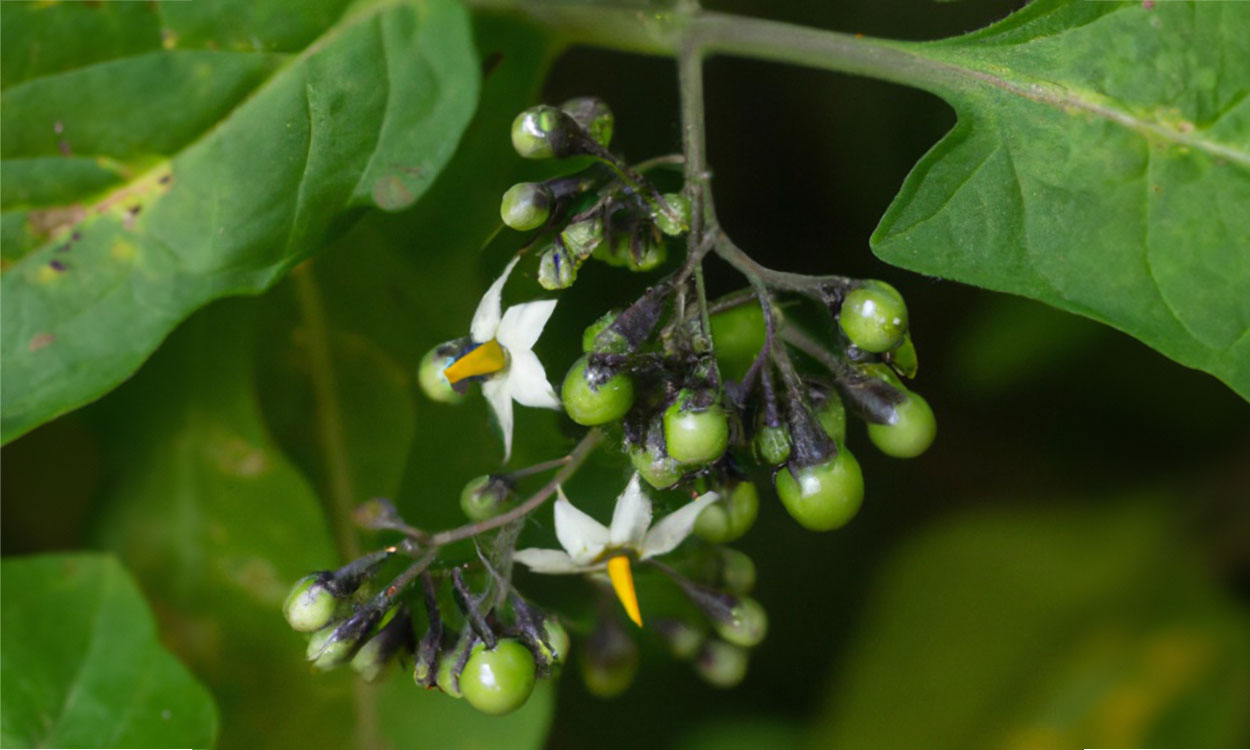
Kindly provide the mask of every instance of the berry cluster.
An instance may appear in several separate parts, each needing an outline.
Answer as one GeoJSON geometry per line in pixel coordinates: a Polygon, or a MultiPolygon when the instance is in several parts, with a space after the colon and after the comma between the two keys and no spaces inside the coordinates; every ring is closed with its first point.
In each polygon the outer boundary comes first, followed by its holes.
{"type": "Polygon", "coordinates": [[[848,411],[866,421],[869,440],[888,456],[915,457],[935,439],[935,417],[924,399],[903,385],[918,369],[906,305],[897,289],[883,282],[834,276],[811,277],[771,270],[755,262],[720,232],[698,174],[689,174],[682,192],[660,192],[648,175],[655,168],[682,164],[680,155],[630,164],[609,149],[615,120],[604,102],[590,97],[525,109],[512,124],[512,143],[523,158],[589,157],[592,165],[566,177],[514,185],[504,194],[500,215],[507,226],[532,235],[483,296],[466,336],[435,346],[421,361],[417,379],[433,400],[456,404],[478,383],[503,433],[505,464],[511,456],[513,405],[561,410],[588,433],[568,456],[532,466],[478,477],[467,483],[458,500],[469,524],[434,535],[408,525],[384,499],[364,504],[357,518],[368,529],[402,533],[403,542],[299,581],[285,605],[291,627],[310,634],[308,657],[318,669],[349,663],[370,680],[398,653],[412,659],[416,683],[461,698],[488,714],[506,713],[524,704],[537,679],[555,672],[570,649],[570,637],[559,619],[545,614],[517,591],[511,573],[516,562],[536,574],[585,576],[598,594],[592,623],[572,628],[580,638],[580,671],[589,690],[604,696],[627,689],[637,668],[638,649],[618,611],[642,629],[644,611],[634,584],[635,568],[670,581],[684,605],[647,618],[645,627],[714,686],[729,687],[744,679],[749,649],[762,641],[768,627],[764,608],[749,595],[756,579],[753,561],[725,545],[747,534],[760,512],[762,480],[769,481],[787,512],[807,529],[826,531],[846,525],[862,504],[865,485],[859,464],[846,445],[848,411]],[[536,278],[548,290],[567,288],[590,258],[644,272],[665,265],[671,241],[685,237],[684,262],[657,280],[630,306],[604,313],[584,330],[581,356],[570,366],[557,393],[533,349],[557,303],[545,298],[502,309],[503,290],[521,259],[538,254],[536,278]],[[562,486],[589,454],[606,444],[632,472],[607,525],[584,513],[565,496],[562,486]],[[701,264],[712,252],[747,277],[750,288],[710,301],[705,296],[701,264]],[[554,496],[554,527],[561,549],[515,548],[526,519],[554,496]],[[735,336],[730,320],[760,341],[740,375],[725,377],[723,355],[735,336]],[[782,310],[806,302],[825,312],[830,325],[822,337],[789,322],[782,310]],[[685,503],[653,524],[652,493],[684,494],[685,503]],[[556,474],[525,499],[518,490],[528,478],[550,472],[556,474]],[[408,566],[383,587],[381,571],[406,558],[408,566]],[[455,544],[470,539],[477,557],[455,559],[455,544]]]}

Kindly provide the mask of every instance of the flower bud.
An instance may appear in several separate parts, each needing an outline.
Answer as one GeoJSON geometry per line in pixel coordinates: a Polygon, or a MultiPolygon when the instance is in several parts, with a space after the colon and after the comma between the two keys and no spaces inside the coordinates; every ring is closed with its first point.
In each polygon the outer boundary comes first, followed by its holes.
{"type": "Polygon", "coordinates": [[[460,497],[460,504],[463,512],[471,521],[483,521],[495,517],[508,508],[513,489],[513,482],[505,475],[482,475],[469,481],[462,490],[460,497]]]}
{"type": "Polygon", "coordinates": [[[308,646],[307,655],[308,660],[313,662],[315,667],[322,670],[328,670],[346,663],[355,653],[362,643],[365,637],[381,617],[381,613],[371,607],[364,607],[343,622],[323,628],[315,633],[308,646]]]}
{"type": "Polygon", "coordinates": [[[389,622],[384,622],[373,637],[367,640],[351,659],[351,667],[367,682],[375,682],[393,656],[403,648],[411,652],[413,645],[413,638],[411,618],[406,609],[397,608],[392,610],[389,622]]]}
{"type": "Polygon", "coordinates": [[[300,632],[313,632],[324,628],[332,619],[338,606],[339,601],[325,584],[330,575],[327,571],[311,574],[300,579],[291,590],[283,604],[283,614],[293,629],[300,632]]]}
{"type": "Polygon", "coordinates": [[[543,288],[550,290],[564,289],[569,287],[576,281],[579,264],[560,243],[554,243],[541,255],[538,276],[538,281],[543,288]]]}
{"type": "Polygon", "coordinates": [[[722,585],[727,591],[740,596],[746,595],[753,589],[756,579],[756,568],[751,558],[741,551],[723,547],[720,551],[720,562],[719,579],[722,585]]]}
{"type": "Polygon", "coordinates": [[[638,646],[609,617],[603,617],[580,653],[579,663],[583,680],[589,692],[603,698],[615,697],[627,690],[634,680],[639,662],[638,646]]]}
{"type": "Polygon", "coordinates": [[[524,182],[515,184],[505,192],[501,201],[500,214],[504,224],[515,230],[528,231],[541,227],[549,218],[554,201],[554,197],[549,189],[541,183],[524,182]]]}
{"type": "Polygon", "coordinates": [[[680,223],[675,222],[673,217],[663,211],[652,211],[652,219],[661,232],[670,236],[677,236],[688,230],[691,222],[691,203],[688,197],[681,193],[665,193],[662,197],[680,220],[680,223]]]}
{"type": "Polygon", "coordinates": [[[767,464],[775,466],[785,462],[791,452],[791,445],[788,430],[782,425],[764,426],[757,431],[755,438],[755,447],[758,457],[767,464]]]}
{"type": "Polygon", "coordinates": [[[731,688],[741,683],[745,676],[748,664],[748,655],[746,650],[725,642],[712,640],[706,643],[700,652],[695,663],[696,670],[703,679],[716,688],[731,688]]]}
{"type": "Polygon", "coordinates": [[[611,140],[614,128],[614,116],[607,103],[597,97],[587,96],[571,99],[563,103],[559,108],[567,114],[601,146],[607,147],[611,140]]]}
{"type": "Polygon", "coordinates": [[[759,644],[767,633],[768,621],[765,609],[755,600],[748,597],[741,597],[728,613],[728,617],[713,621],[713,625],[721,637],[734,645],[749,648],[759,644]]]}
{"type": "Polygon", "coordinates": [[[560,238],[569,255],[579,267],[582,262],[591,256],[604,240],[604,226],[602,220],[597,217],[593,217],[569,224],[561,233],[560,238]]]}

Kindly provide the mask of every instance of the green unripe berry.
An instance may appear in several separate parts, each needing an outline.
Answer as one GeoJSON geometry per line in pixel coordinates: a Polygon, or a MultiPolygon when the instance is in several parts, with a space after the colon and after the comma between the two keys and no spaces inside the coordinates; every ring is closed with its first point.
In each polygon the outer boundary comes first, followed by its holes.
{"type": "Polygon", "coordinates": [[[444,374],[444,370],[454,362],[454,357],[447,355],[442,355],[438,352],[444,345],[440,344],[427,352],[423,357],[418,368],[418,381],[423,391],[430,400],[451,404],[457,404],[465,398],[465,394],[456,392],[444,374]]]}
{"type": "Polygon", "coordinates": [[[804,527],[816,531],[825,531],[837,528],[848,522],[858,510],[862,502],[864,488],[861,470],[857,460],[845,447],[841,447],[836,455],[825,462],[797,469],[797,479],[788,468],[782,468],[776,473],[775,484],[778,495],[789,513],[804,527]]]}
{"type": "Polygon", "coordinates": [[[283,603],[283,614],[293,629],[300,632],[313,632],[324,628],[333,618],[339,602],[328,589],[323,585],[319,574],[311,574],[299,580],[292,589],[283,603]]]}
{"type": "Polygon", "coordinates": [[[604,235],[604,223],[598,218],[590,218],[570,224],[561,234],[561,240],[574,261],[579,264],[592,255],[602,242],[604,235]]]}
{"type": "Polygon", "coordinates": [[[661,197],[676,216],[672,216],[667,212],[658,210],[653,212],[653,220],[657,227],[665,234],[671,236],[677,236],[688,230],[691,222],[691,203],[688,197],[681,193],[665,193],[661,197]]]}
{"type": "Polygon", "coordinates": [[[786,461],[791,451],[791,444],[788,428],[780,426],[764,426],[757,431],[755,439],[755,447],[757,454],[761,460],[770,465],[776,466],[786,461]]]}
{"type": "Polygon", "coordinates": [[[632,466],[647,483],[657,489],[665,489],[671,487],[679,482],[684,474],[680,463],[668,455],[660,455],[646,448],[637,446],[630,449],[629,456],[632,466]]]}
{"type": "Polygon", "coordinates": [[[766,328],[762,310],[758,304],[750,304],[719,312],[710,317],[711,332],[713,337],[718,365],[727,378],[737,380],[742,378],[765,345],[766,337],[766,328]]]}
{"type": "Polygon", "coordinates": [[[729,425],[727,415],[718,401],[703,409],[696,409],[689,404],[694,395],[689,391],[682,390],[675,402],[665,410],[663,422],[667,451],[669,455],[682,464],[702,465],[719,459],[728,447],[729,435],[729,425]]]}
{"type": "Polygon", "coordinates": [[[908,313],[902,297],[892,286],[880,281],[872,281],[848,293],[843,301],[839,315],[839,323],[843,331],[854,345],[867,352],[879,353],[891,350],[901,344],[908,328],[908,313]]]}
{"type": "Polygon", "coordinates": [[[483,475],[469,481],[462,490],[460,497],[460,505],[466,517],[473,521],[485,521],[498,515],[508,508],[508,500],[511,493],[508,482],[499,477],[483,475]]]}
{"type": "Polygon", "coordinates": [[[338,623],[333,623],[315,632],[309,640],[305,658],[313,662],[313,666],[319,670],[328,670],[340,666],[350,659],[356,644],[352,639],[343,639],[331,642],[331,637],[338,627],[338,623]]]}
{"type": "Polygon", "coordinates": [[[740,482],[731,489],[727,497],[723,497],[705,508],[696,520],[693,533],[712,544],[723,544],[739,538],[745,534],[755,522],[758,512],[758,491],[752,482],[740,482]]]}
{"type": "Polygon", "coordinates": [[[656,631],[666,643],[673,658],[681,660],[691,659],[697,654],[705,639],[704,632],[679,618],[656,618],[648,623],[648,627],[656,631]]]}
{"type": "Polygon", "coordinates": [[[576,361],[567,374],[561,389],[563,405],[569,417],[579,424],[589,426],[604,424],[618,420],[628,412],[634,401],[634,385],[631,377],[625,373],[617,373],[598,385],[592,384],[588,378],[588,356],[584,356],[576,361]]]}
{"type": "Polygon", "coordinates": [[[891,424],[868,423],[867,430],[869,438],[884,454],[898,458],[911,458],[921,455],[933,442],[936,432],[936,422],[935,417],[928,403],[919,395],[910,391],[905,391],[905,400],[894,408],[895,421],[891,424]]]}
{"type": "Polygon", "coordinates": [[[605,333],[616,320],[620,313],[619,309],[607,312],[584,330],[582,342],[583,351],[587,353],[595,352],[602,353],[621,353],[629,349],[629,344],[624,338],[615,332],[605,333]],[[602,341],[599,336],[603,336],[602,341]]]}
{"type": "Polygon", "coordinates": [[[720,636],[728,642],[738,646],[749,648],[759,644],[767,633],[768,620],[765,610],[757,601],[748,597],[743,597],[731,610],[728,619],[713,623],[720,636]]]}
{"type": "Polygon", "coordinates": [[[554,198],[549,188],[540,183],[525,182],[515,184],[505,192],[501,201],[500,214],[504,224],[515,230],[528,231],[542,226],[549,217],[554,198]]]}
{"type": "Polygon", "coordinates": [[[639,663],[638,647],[626,636],[620,635],[612,638],[610,643],[602,644],[600,648],[596,648],[592,640],[585,649],[579,651],[580,657],[578,661],[582,678],[588,692],[602,698],[616,697],[626,691],[632,684],[635,678],[639,663]]]}
{"type": "Polygon", "coordinates": [[[534,687],[536,675],[536,664],[531,651],[515,639],[503,638],[497,642],[495,649],[491,650],[480,643],[475,646],[460,677],[460,689],[468,703],[478,710],[491,715],[503,715],[519,709],[528,699],[534,687]]]}
{"type": "Polygon", "coordinates": [[[915,348],[909,332],[898,348],[886,354],[886,358],[899,373],[908,378],[914,378],[918,371],[918,360],[915,348]]]}
{"type": "Polygon", "coordinates": [[[547,655],[549,660],[553,664],[560,664],[566,661],[571,645],[571,639],[566,629],[557,619],[549,618],[543,622],[543,634],[546,640],[544,649],[550,651],[547,655]]]}
{"type": "Polygon", "coordinates": [[[590,135],[592,139],[602,146],[607,147],[611,140],[614,128],[614,116],[608,105],[601,98],[590,96],[571,99],[563,103],[560,108],[567,114],[590,135]]]}
{"type": "Polygon", "coordinates": [[[568,116],[555,107],[539,105],[525,110],[514,119],[511,129],[511,139],[516,152],[524,158],[535,159],[551,158],[556,155],[556,139],[562,137],[560,130],[565,125],[564,121],[568,116]]]}
{"type": "Polygon", "coordinates": [[[745,677],[748,664],[748,654],[746,650],[728,643],[713,640],[706,643],[700,653],[695,663],[696,670],[703,679],[715,687],[726,689],[738,685],[745,677]]]}
{"type": "Polygon", "coordinates": [[[756,581],[756,568],[750,557],[740,551],[723,547],[720,551],[721,559],[720,580],[724,589],[735,595],[744,596],[752,590],[756,581]]]}
{"type": "Polygon", "coordinates": [[[816,411],[814,416],[826,434],[836,442],[840,444],[845,441],[847,424],[845,408],[836,393],[831,393],[828,398],[816,411]]]}

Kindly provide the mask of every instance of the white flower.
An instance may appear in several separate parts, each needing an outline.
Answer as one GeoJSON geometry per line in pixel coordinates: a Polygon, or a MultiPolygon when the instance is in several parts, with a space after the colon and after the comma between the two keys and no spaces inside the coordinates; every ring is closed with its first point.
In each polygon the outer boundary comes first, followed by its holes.
{"type": "Polygon", "coordinates": [[[557,303],[553,300],[538,301],[511,306],[501,314],[502,288],[519,259],[515,257],[487,291],[480,302],[471,322],[470,338],[476,346],[446,368],[444,374],[451,383],[477,376],[487,376],[482,385],[483,394],[494,411],[503,435],[505,446],[504,462],[510,457],[513,420],[512,400],[531,407],[561,409],[561,402],[547,379],[544,367],[532,350],[557,303]]]}
{"type": "Polygon", "coordinates": [[[559,488],[554,510],[556,535],[564,550],[530,548],[516,552],[514,559],[538,573],[555,574],[591,573],[606,569],[616,592],[631,619],[641,627],[641,616],[633,585],[630,560],[640,561],[671,552],[689,535],[700,512],[719,497],[715,492],[706,493],[670,514],[652,527],[652,505],[640,486],[639,476],[636,472],[617,501],[610,526],[606,527],[571,504],[559,488]]]}

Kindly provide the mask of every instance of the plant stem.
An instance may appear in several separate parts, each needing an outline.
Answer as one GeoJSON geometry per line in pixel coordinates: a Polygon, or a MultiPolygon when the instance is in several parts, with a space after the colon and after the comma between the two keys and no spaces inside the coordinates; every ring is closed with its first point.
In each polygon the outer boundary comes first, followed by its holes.
{"type": "Polygon", "coordinates": [[[478,535],[487,531],[503,526],[527,515],[541,505],[555,493],[557,487],[573,475],[603,438],[601,431],[593,428],[583,438],[568,456],[567,462],[559,472],[545,485],[515,508],[505,513],[490,519],[434,534],[429,541],[430,546],[438,547],[478,535]]]}

